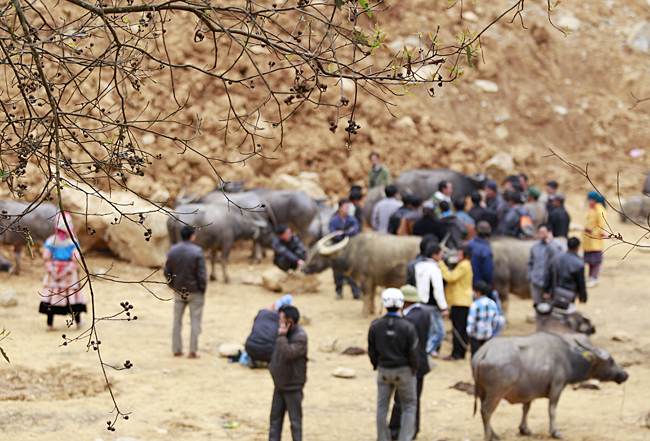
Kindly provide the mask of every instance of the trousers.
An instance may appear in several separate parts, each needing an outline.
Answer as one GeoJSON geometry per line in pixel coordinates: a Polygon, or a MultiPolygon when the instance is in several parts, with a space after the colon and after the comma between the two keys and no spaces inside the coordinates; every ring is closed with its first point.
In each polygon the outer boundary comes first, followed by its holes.
{"type": "MultiPolygon", "coordinates": [[[[399,393],[396,392],[389,426],[391,433],[392,439],[398,439],[399,435],[401,420],[402,408],[399,393]]],[[[419,432],[420,414],[420,399],[423,388],[423,381],[424,377],[416,377],[416,407],[415,424],[413,438],[416,438],[419,432]]]]}
{"type": "Polygon", "coordinates": [[[438,350],[441,344],[444,339],[446,334],[444,322],[440,311],[436,309],[430,315],[431,326],[430,329],[426,349],[427,354],[431,354],[433,352],[438,350]]]}
{"type": "Polygon", "coordinates": [[[541,303],[547,302],[543,297],[543,287],[541,287],[531,282],[530,284],[531,296],[533,300],[533,306],[536,306],[541,303]]]}
{"type": "Polygon", "coordinates": [[[183,315],[186,307],[189,306],[191,323],[190,353],[196,353],[198,349],[198,337],[201,331],[201,324],[204,302],[204,294],[196,293],[188,293],[187,299],[183,299],[177,294],[175,295],[174,310],[174,318],[172,338],[172,350],[174,354],[182,352],[183,346],[181,337],[182,321],[183,315]]]}
{"type": "Polygon", "coordinates": [[[457,306],[452,306],[450,313],[453,329],[453,350],[451,355],[456,359],[464,359],[469,339],[466,331],[468,314],[469,312],[469,307],[457,306]]]}
{"type": "Polygon", "coordinates": [[[341,295],[344,281],[348,282],[352,290],[353,296],[355,298],[359,298],[361,294],[361,290],[355,281],[351,278],[342,274],[339,271],[333,270],[334,275],[334,279],[337,293],[341,295]]]}
{"type": "Polygon", "coordinates": [[[303,390],[293,391],[282,391],[274,389],[270,418],[269,441],[280,441],[281,438],[284,415],[288,411],[291,425],[292,441],[302,441],[302,409],[301,405],[303,397],[303,390]]]}
{"type": "Polygon", "coordinates": [[[411,441],[414,436],[417,403],[416,378],[409,366],[393,369],[387,369],[379,368],[377,379],[378,388],[376,421],[378,436],[378,441],[390,441],[392,440],[389,426],[387,422],[387,417],[390,400],[394,390],[399,394],[401,409],[400,427],[398,441],[411,441]]]}

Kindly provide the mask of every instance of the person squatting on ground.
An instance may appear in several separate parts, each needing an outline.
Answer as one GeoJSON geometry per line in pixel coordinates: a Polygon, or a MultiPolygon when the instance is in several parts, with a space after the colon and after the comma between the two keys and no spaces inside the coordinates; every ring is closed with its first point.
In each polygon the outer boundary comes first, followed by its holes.
{"type": "Polygon", "coordinates": [[[391,397],[395,389],[399,395],[401,411],[400,426],[398,441],[411,441],[414,437],[417,401],[417,382],[416,373],[420,364],[420,347],[416,327],[412,322],[400,316],[398,312],[404,305],[404,297],[401,291],[395,288],[388,288],[382,292],[382,304],[387,310],[386,315],[376,320],[371,324],[368,335],[368,354],[374,369],[378,371],[377,380],[378,391],[377,400],[376,422],[378,435],[378,441],[392,441],[389,425],[386,420],[391,397]]]}
{"type": "MultiPolygon", "coordinates": [[[[338,213],[330,220],[329,229],[331,233],[335,232],[339,234],[332,239],[332,243],[337,243],[343,240],[344,236],[352,237],[358,234],[359,228],[356,218],[349,216],[348,213],[350,201],[346,198],[339,201],[338,213]]],[[[348,282],[352,290],[354,299],[361,299],[361,290],[355,281],[351,278],[342,274],[338,270],[333,270],[336,293],[336,299],[342,299],[342,291],[344,279],[348,282]]]]}
{"type": "Polygon", "coordinates": [[[284,305],[279,314],[279,324],[277,335],[276,346],[269,364],[269,368],[274,384],[274,390],[270,418],[269,441],[279,441],[281,438],[284,415],[288,410],[293,441],[302,441],[302,410],[303,388],[307,378],[307,335],[298,323],[300,317],[298,309],[293,306],[284,305]]]}
{"type": "Polygon", "coordinates": [[[78,328],[82,326],[80,314],[86,311],[86,301],[79,282],[78,265],[80,257],[76,242],[76,237],[71,217],[68,213],[57,213],[55,220],[55,233],[46,239],[42,252],[46,274],[43,280],[43,290],[40,301],[39,312],[47,315],[47,331],[54,331],[53,323],[54,315],[70,315],[76,323],[78,328]]]}
{"type": "Polygon", "coordinates": [[[449,316],[448,306],[446,301],[442,273],[438,262],[442,259],[442,251],[439,245],[435,243],[431,243],[427,245],[425,253],[426,258],[414,264],[415,277],[418,294],[422,302],[430,306],[431,322],[431,327],[426,347],[426,353],[435,358],[439,356],[438,351],[446,333],[443,318],[449,316]]]}
{"type": "Polygon", "coordinates": [[[587,302],[587,294],[584,273],[584,261],[577,255],[580,245],[579,239],[573,237],[568,239],[568,251],[557,256],[550,266],[550,270],[546,273],[544,287],[544,296],[552,305],[556,312],[569,314],[575,312],[575,305],[574,303],[576,296],[582,304],[587,302]]]}
{"type": "Polygon", "coordinates": [[[270,361],[276,346],[277,334],[279,323],[279,313],[284,305],[291,305],[293,298],[289,293],[279,299],[268,308],[260,310],[254,320],[252,330],[245,343],[245,352],[241,354],[238,360],[240,364],[253,368],[262,367],[270,361]]]}
{"type": "Polygon", "coordinates": [[[492,292],[492,287],[483,281],[478,281],[473,288],[477,296],[470,306],[467,319],[466,332],[469,338],[471,353],[472,357],[485,342],[494,336],[494,332],[498,325],[499,318],[499,314],[496,303],[489,297],[492,292]]]}
{"type": "Polygon", "coordinates": [[[548,224],[542,224],[538,229],[538,237],[531,249],[527,266],[527,279],[530,284],[531,296],[533,300],[533,305],[535,308],[539,304],[546,301],[543,296],[544,291],[545,273],[549,270],[550,264],[562,251],[561,246],[554,240],[553,235],[548,224]]]}
{"type": "Polygon", "coordinates": [[[458,248],[458,263],[451,272],[442,259],[439,263],[443,278],[447,285],[445,290],[447,302],[451,307],[450,316],[452,322],[453,344],[453,349],[451,354],[443,359],[445,360],[452,361],[464,359],[469,340],[466,331],[469,308],[473,300],[473,273],[471,264],[472,248],[465,245],[458,248]]]}
{"type": "MultiPolygon", "coordinates": [[[[409,285],[404,285],[400,289],[404,297],[403,313],[403,317],[414,324],[417,332],[419,343],[419,353],[420,361],[416,373],[416,406],[415,427],[413,438],[416,438],[419,431],[420,421],[420,399],[423,388],[423,381],[424,377],[430,370],[426,349],[426,345],[428,334],[430,327],[430,314],[423,309],[422,305],[415,286],[409,285]]],[[[399,393],[396,393],[392,412],[389,425],[392,439],[398,439],[400,430],[401,419],[402,411],[399,393]]]]}
{"type": "Polygon", "coordinates": [[[274,252],[274,264],[284,271],[300,269],[304,264],[307,258],[307,252],[305,247],[297,235],[294,235],[290,227],[284,224],[280,224],[276,230],[277,237],[274,241],[272,245],[274,252]]]}
{"type": "Polygon", "coordinates": [[[605,200],[597,191],[591,191],[588,195],[589,210],[586,217],[586,223],[583,241],[584,259],[589,268],[589,276],[585,286],[590,287],[596,286],[599,282],[599,277],[603,258],[604,238],[606,234],[607,223],[605,215],[605,200]]]}
{"type": "Polygon", "coordinates": [[[201,331],[201,325],[205,293],[207,285],[207,275],[203,250],[193,243],[196,236],[193,228],[186,225],[181,228],[181,241],[171,246],[164,269],[164,273],[170,286],[175,290],[174,311],[174,319],[172,337],[172,349],[174,356],[183,356],[183,346],[181,337],[182,319],[186,307],[189,306],[191,323],[190,350],[188,358],[199,358],[198,351],[198,338],[201,331]]]}

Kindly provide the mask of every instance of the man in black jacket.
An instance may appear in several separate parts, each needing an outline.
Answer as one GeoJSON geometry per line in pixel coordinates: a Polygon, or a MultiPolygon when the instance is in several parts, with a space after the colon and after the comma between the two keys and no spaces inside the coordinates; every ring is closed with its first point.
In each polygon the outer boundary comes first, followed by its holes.
{"type": "Polygon", "coordinates": [[[544,288],[544,297],[550,300],[554,308],[560,312],[572,313],[575,309],[574,302],[576,295],[581,303],[587,303],[587,294],[584,273],[584,261],[577,255],[580,245],[579,239],[572,237],[567,240],[568,251],[558,256],[551,262],[549,270],[545,273],[544,288]],[[565,299],[560,299],[556,287],[563,288],[574,294],[573,298],[565,299]]]}
{"type": "Polygon", "coordinates": [[[183,356],[181,335],[182,319],[185,308],[189,305],[191,321],[190,354],[188,358],[198,358],[198,337],[201,331],[201,323],[207,279],[203,250],[198,246],[192,243],[195,238],[194,230],[188,226],[183,226],[181,230],[182,241],[171,246],[165,267],[164,272],[169,284],[176,292],[174,306],[174,320],[172,340],[172,348],[174,356],[183,356]]]}
{"type": "Polygon", "coordinates": [[[297,308],[290,306],[281,307],[276,347],[269,364],[269,369],[275,386],[270,417],[269,441],[279,441],[281,437],[284,415],[288,410],[293,441],[302,441],[302,410],[303,388],[306,381],[307,361],[307,336],[303,329],[298,325],[299,315],[297,308]]]}
{"type": "MultiPolygon", "coordinates": [[[[416,373],[416,407],[415,430],[412,438],[416,438],[419,431],[420,415],[420,398],[423,388],[423,377],[430,371],[426,349],[427,339],[430,326],[430,314],[422,309],[421,300],[418,295],[416,287],[411,285],[404,285],[400,289],[404,296],[404,305],[403,314],[404,318],[414,324],[418,335],[420,361],[416,373]]],[[[399,393],[395,393],[395,400],[389,426],[391,431],[392,439],[397,439],[399,435],[401,414],[401,404],[399,393]]]]}
{"type": "Polygon", "coordinates": [[[296,270],[303,266],[307,258],[307,254],[305,246],[297,236],[293,234],[291,228],[284,224],[280,224],[276,230],[277,237],[273,242],[272,247],[275,253],[274,258],[274,264],[284,271],[291,269],[296,270]]]}
{"type": "Polygon", "coordinates": [[[391,433],[386,419],[392,393],[395,388],[400,397],[402,411],[398,441],[411,441],[414,435],[417,400],[416,386],[417,382],[415,375],[420,364],[420,346],[416,328],[414,324],[399,316],[398,312],[404,304],[404,297],[401,291],[395,288],[387,288],[382,294],[382,302],[388,311],[386,315],[376,320],[371,324],[368,336],[368,353],[374,369],[378,370],[377,384],[378,388],[376,421],[378,434],[378,441],[391,441],[391,433]]]}
{"type": "Polygon", "coordinates": [[[548,216],[548,223],[550,224],[554,237],[567,237],[568,235],[570,223],[570,217],[564,206],[565,195],[557,193],[549,196],[549,201],[551,202],[552,208],[548,216]]]}

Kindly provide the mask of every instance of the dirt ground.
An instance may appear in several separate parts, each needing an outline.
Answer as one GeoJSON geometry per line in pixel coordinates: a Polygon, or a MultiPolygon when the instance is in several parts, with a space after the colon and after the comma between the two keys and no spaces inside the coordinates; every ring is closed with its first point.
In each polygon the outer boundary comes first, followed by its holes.
{"type": "MultiPolygon", "coordinates": [[[[76,336],[80,331],[66,328],[63,317],[55,318],[56,332],[45,332],[45,317],[37,313],[38,293],[43,272],[41,259],[25,259],[24,272],[19,276],[0,274],[0,287],[18,290],[19,306],[0,309],[0,323],[11,331],[11,339],[1,343],[11,358],[11,364],[0,362],[0,440],[190,440],[223,439],[261,440],[266,438],[273,385],[267,369],[252,370],[218,356],[218,345],[228,342],[244,343],[257,311],[273,302],[280,295],[240,282],[273,264],[268,256],[259,267],[247,264],[247,246],[232,255],[231,285],[213,281],[208,288],[198,360],[171,356],[172,303],[157,299],[137,285],[95,281],[97,296],[94,307],[98,316],[109,316],[120,311],[120,302],[130,301],[138,321],[103,321],[97,325],[104,363],[120,367],[128,359],[135,365],[129,370],[107,372],[118,404],[123,412],[132,412],[128,421],[118,421],[116,432],[107,432],[105,423],[113,417],[111,397],[105,389],[96,351],[85,349],[88,339],[63,347],[61,335],[76,336]],[[221,423],[241,422],[238,428],[223,429],[221,423]]],[[[590,315],[598,328],[592,342],[610,351],[617,362],[625,366],[630,378],[626,384],[602,383],[599,390],[566,388],[559,405],[557,424],[568,440],[648,440],[650,432],[640,421],[650,407],[647,385],[650,378],[650,336],[647,332],[647,304],[650,299],[646,273],[650,256],[635,249],[624,260],[620,259],[629,249],[620,245],[607,250],[601,284],[589,292],[589,302],[579,308],[590,315]],[[626,331],[633,339],[625,343],[611,340],[616,331],[626,331]]],[[[354,357],[339,353],[351,345],[366,348],[366,334],[372,318],[360,318],[361,303],[352,299],[347,287],[342,301],[335,301],[331,270],[320,275],[321,286],[319,293],[296,295],[295,305],[313,318],[305,327],[309,340],[308,380],[304,400],[304,440],[372,440],[376,438],[375,421],[376,376],[366,355],[354,357]],[[330,375],[339,365],[356,369],[356,379],[340,379],[330,375]],[[337,338],[335,353],[320,352],[319,345],[337,338]]],[[[482,440],[483,432],[480,417],[472,417],[473,397],[451,387],[458,382],[472,382],[468,361],[450,362],[440,361],[425,378],[420,440],[482,440]]],[[[493,419],[493,427],[507,440],[520,439],[517,430],[522,407],[502,402],[493,419]]],[[[90,256],[92,268],[108,268],[123,281],[145,278],[152,270],[135,267],[107,256],[90,256]]],[[[525,318],[533,311],[529,300],[512,299],[506,335],[524,335],[534,330],[525,318]]],[[[535,401],[528,420],[534,439],[548,439],[547,399],[535,401]]],[[[636,229],[610,219],[624,237],[636,234],[636,229]]],[[[155,295],[167,299],[171,296],[167,287],[152,287],[155,295]]],[[[585,209],[578,206],[573,215],[581,220],[585,209]]],[[[443,344],[442,355],[450,353],[450,340],[443,344]]],[[[185,325],[184,342],[189,342],[189,326],[185,325]]],[[[284,439],[291,439],[286,420],[284,439]]]]}

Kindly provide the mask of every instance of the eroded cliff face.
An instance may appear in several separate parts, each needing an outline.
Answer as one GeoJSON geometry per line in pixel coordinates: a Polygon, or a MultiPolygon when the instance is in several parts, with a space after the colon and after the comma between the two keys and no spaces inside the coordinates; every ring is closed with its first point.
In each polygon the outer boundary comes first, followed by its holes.
{"type": "MultiPolygon", "coordinates": [[[[635,159],[629,151],[643,149],[649,136],[650,101],[633,108],[632,93],[639,98],[650,97],[650,84],[645,80],[650,67],[650,4],[645,0],[630,0],[622,6],[610,0],[599,2],[563,2],[552,15],[555,26],[572,31],[566,37],[548,22],[545,0],[527,4],[520,18],[500,20],[480,38],[483,51],[474,69],[467,68],[459,81],[436,88],[434,99],[415,87],[415,97],[383,96],[394,105],[392,117],[384,104],[361,91],[355,120],[361,127],[349,146],[342,126],[333,134],[329,129],[333,110],[304,107],[285,125],[284,146],[274,151],[271,143],[263,145],[263,153],[272,159],[255,158],[239,164],[213,163],[217,171],[227,180],[246,179],[248,187],[270,185],[274,173],[317,172],[327,194],[347,195],[350,183],[365,183],[369,152],[378,151],[395,176],[407,169],[448,167],[466,174],[483,170],[486,161],[502,150],[513,157],[516,172],[524,172],[538,185],[552,178],[559,182],[564,192],[581,192],[589,188],[589,183],[552,155],[551,151],[582,168],[589,164],[590,178],[609,195],[616,191],[619,172],[622,196],[642,191],[643,171],[650,167],[650,151],[635,159]]],[[[509,3],[478,0],[474,6],[465,1],[462,19],[459,4],[449,10],[447,1],[412,0],[392,3],[391,10],[360,22],[366,30],[376,22],[388,32],[387,44],[394,51],[417,44],[417,30],[427,34],[440,21],[446,42],[465,27],[474,30],[485,26],[507,8],[509,3]]],[[[196,153],[177,154],[179,149],[169,141],[147,135],[141,143],[163,156],[147,168],[145,177],[130,177],[128,185],[147,196],[162,192],[174,196],[187,184],[209,192],[218,179],[210,165],[196,153]]],[[[224,109],[228,101],[219,82],[188,72],[176,79],[177,97],[189,97],[192,114],[203,118],[201,133],[194,142],[198,150],[211,156],[231,160],[242,159],[235,142],[226,143],[218,110],[224,109]]],[[[167,49],[189,59],[211,59],[210,44],[198,43],[188,47],[186,31],[170,27],[167,33],[167,49]]],[[[147,85],[150,114],[175,108],[167,79],[161,74],[159,85],[147,85]]],[[[249,90],[244,87],[230,96],[235,106],[246,107],[249,90]]]]}

